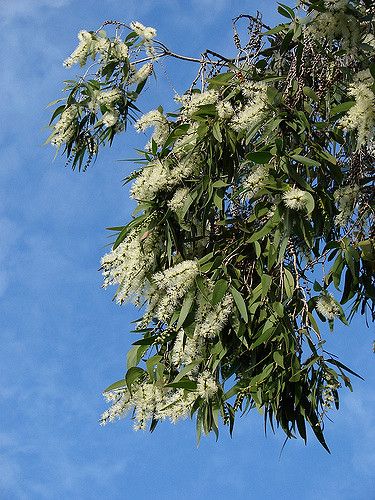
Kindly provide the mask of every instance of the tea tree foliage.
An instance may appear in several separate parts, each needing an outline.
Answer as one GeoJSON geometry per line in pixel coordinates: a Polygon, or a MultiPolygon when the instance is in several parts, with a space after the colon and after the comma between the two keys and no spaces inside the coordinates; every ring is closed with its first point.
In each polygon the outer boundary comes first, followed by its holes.
{"type": "Polygon", "coordinates": [[[263,24],[260,16],[241,15],[233,21],[234,41],[239,54],[230,59],[208,50],[199,58],[175,54],[156,38],[156,31],[137,22],[128,25],[110,20],[104,24],[116,32],[111,37],[103,30],[79,33],[79,45],[65,63],[68,68],[78,63],[86,72],[77,80],[66,81],[67,98],[61,99],[53,114],[50,143],[62,148],[73,168],[85,169],[97,152],[133,123],[141,133],[151,127],[153,132],[135,171],[127,178],[137,205],[130,223],[111,229],[118,234],[112,249],[101,261],[105,286],[117,285],[116,300],[121,303],[131,299],[143,314],[135,326],[139,335],[128,355],[126,376],[103,391],[111,405],[102,417],[102,424],[131,413],[136,429],[153,428],[162,420],[196,416],[197,433],[219,432],[219,421],[233,429],[236,416],[257,407],[266,425],[281,427],[288,439],[299,435],[306,443],[308,426],[328,451],[323,432],[326,413],[334,407],[339,408],[339,393],[343,385],[351,389],[350,375],[357,375],[326,350],[319,323],[327,323],[332,331],[337,320],[346,324],[355,314],[364,314],[370,322],[375,316],[375,282],[374,178],[375,144],[375,10],[370,0],[301,0],[294,9],[279,3],[278,11],[286,21],[272,28],[263,24]],[[160,106],[141,117],[137,105],[140,94],[163,57],[173,57],[198,66],[198,76],[183,96],[175,96],[178,110],[167,114],[160,106]],[[236,26],[247,21],[249,40],[242,44],[236,26]]]}

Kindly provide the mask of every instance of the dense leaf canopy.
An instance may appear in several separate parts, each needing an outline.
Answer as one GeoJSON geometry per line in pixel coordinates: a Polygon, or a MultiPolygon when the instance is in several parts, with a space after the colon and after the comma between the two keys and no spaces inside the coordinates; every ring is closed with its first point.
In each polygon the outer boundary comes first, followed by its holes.
{"type": "Polygon", "coordinates": [[[280,3],[278,9],[286,21],[274,28],[264,25],[260,16],[241,16],[233,21],[234,42],[239,54],[230,59],[208,50],[199,59],[175,54],[156,38],[156,31],[137,22],[127,25],[112,21],[105,23],[116,31],[112,37],[103,30],[79,33],[79,46],[65,62],[66,67],[78,63],[87,70],[79,80],[66,81],[67,96],[53,112],[50,142],[62,148],[73,168],[85,169],[96,154],[132,121],[139,132],[153,126],[153,133],[134,172],[126,179],[132,183],[130,194],[138,202],[131,221],[125,226],[112,228],[118,235],[111,252],[101,259],[105,286],[117,284],[116,301],[133,300],[143,314],[136,326],[139,337],[128,354],[127,374],[104,391],[112,406],[102,415],[103,424],[132,411],[136,428],[154,428],[159,421],[196,415],[198,435],[219,430],[219,419],[232,431],[236,415],[256,407],[264,416],[265,424],[281,426],[288,439],[299,434],[306,442],[306,422],[325,449],[324,418],[330,409],[338,406],[341,385],[351,388],[350,375],[357,375],[326,350],[319,326],[326,321],[332,330],[337,320],[346,324],[358,312],[373,321],[375,292],[374,168],[375,154],[375,10],[370,0],[301,1],[294,10],[280,3]],[[174,57],[199,66],[198,76],[184,95],[176,97],[178,111],[167,113],[160,107],[140,117],[136,103],[144,87],[162,57],[174,57]],[[242,44],[237,29],[240,23],[248,23],[248,40],[242,44]]]}

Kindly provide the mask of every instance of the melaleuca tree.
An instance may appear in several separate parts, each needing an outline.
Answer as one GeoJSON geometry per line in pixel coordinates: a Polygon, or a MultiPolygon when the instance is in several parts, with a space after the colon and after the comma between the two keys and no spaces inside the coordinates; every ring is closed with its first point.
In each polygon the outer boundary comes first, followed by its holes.
{"type": "Polygon", "coordinates": [[[156,31],[137,22],[128,25],[111,21],[104,23],[116,31],[111,37],[101,28],[95,32],[80,31],[78,47],[64,63],[69,67],[78,62],[87,71],[77,80],[66,81],[67,96],[53,113],[51,143],[62,148],[73,168],[85,169],[100,149],[133,122],[138,131],[154,130],[135,171],[126,179],[132,183],[130,192],[137,205],[130,223],[112,229],[118,234],[111,251],[101,260],[105,286],[117,285],[116,302],[133,301],[143,314],[135,327],[140,336],[129,352],[126,375],[103,392],[112,406],[102,415],[102,424],[132,412],[135,429],[154,428],[160,420],[196,416],[198,435],[212,431],[218,434],[220,420],[232,431],[236,415],[257,408],[264,416],[265,425],[280,426],[289,439],[299,434],[305,442],[307,423],[325,449],[324,418],[330,408],[339,407],[339,391],[342,386],[351,388],[350,375],[357,375],[326,350],[320,324],[347,323],[356,313],[374,319],[375,281],[374,179],[375,143],[375,10],[371,0],[318,0],[301,2],[293,9],[280,3],[278,9],[286,21],[272,28],[263,23],[260,16],[240,16],[233,21],[236,56],[229,58],[208,50],[198,59],[176,54],[156,39],[156,31]],[[184,95],[176,96],[177,110],[165,114],[161,106],[141,116],[136,103],[147,81],[163,57],[174,57],[199,66],[198,76],[184,95]],[[249,39],[242,45],[237,30],[238,22],[248,22],[249,39]]]}

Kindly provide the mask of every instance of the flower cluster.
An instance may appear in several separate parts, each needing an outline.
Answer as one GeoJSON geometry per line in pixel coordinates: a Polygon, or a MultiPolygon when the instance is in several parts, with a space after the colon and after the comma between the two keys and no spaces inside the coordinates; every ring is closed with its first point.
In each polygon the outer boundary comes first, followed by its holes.
{"type": "Polygon", "coordinates": [[[332,320],[340,315],[340,309],[338,305],[332,295],[328,293],[324,293],[326,294],[320,296],[316,304],[316,310],[324,317],[329,320],[332,320]]]}
{"type": "Polygon", "coordinates": [[[245,189],[246,196],[250,198],[254,197],[258,191],[262,189],[266,183],[269,174],[269,170],[267,166],[261,165],[254,170],[245,180],[243,184],[243,188],[245,189]]]}
{"type": "Polygon", "coordinates": [[[130,23],[130,27],[138,36],[142,37],[145,41],[150,42],[156,37],[157,33],[154,27],[146,27],[141,23],[137,21],[135,22],[130,23]]]}
{"type": "Polygon", "coordinates": [[[287,208],[298,211],[304,211],[307,207],[307,192],[298,188],[291,188],[283,193],[283,201],[287,208]]]}
{"type": "Polygon", "coordinates": [[[172,364],[176,367],[183,366],[187,366],[198,358],[202,353],[204,345],[204,341],[203,337],[199,337],[195,336],[191,337],[186,336],[183,329],[180,329],[177,333],[173,346],[171,353],[171,360],[172,364]]]}
{"type": "Polygon", "coordinates": [[[101,416],[101,424],[104,425],[109,422],[113,421],[126,415],[130,410],[134,410],[134,430],[145,430],[148,423],[151,419],[162,420],[168,419],[174,423],[180,419],[186,418],[197,395],[193,392],[187,393],[181,389],[162,388],[146,380],[133,386],[132,394],[125,388],[109,392],[104,394],[106,400],[113,405],[101,416]]]}
{"type": "Polygon", "coordinates": [[[190,124],[189,128],[185,134],[178,138],[174,144],[174,154],[178,157],[182,156],[190,151],[191,152],[194,148],[196,144],[198,136],[197,135],[198,123],[194,122],[195,123],[190,124]]]}
{"type": "Polygon", "coordinates": [[[85,65],[90,52],[92,52],[93,44],[93,34],[89,32],[83,30],[78,33],[78,37],[79,43],[75,50],[73,52],[63,63],[65,67],[70,67],[78,62],[81,66],[85,65]]]}
{"type": "Polygon", "coordinates": [[[361,71],[355,75],[353,83],[349,87],[348,94],[354,98],[355,104],[340,121],[339,125],[345,129],[350,130],[356,130],[358,135],[357,140],[358,148],[364,145],[375,136],[375,95],[371,87],[374,83],[374,80],[369,70],[361,71]]]}
{"type": "Polygon", "coordinates": [[[179,161],[168,162],[167,160],[163,161],[157,160],[148,164],[142,171],[133,184],[130,191],[132,197],[137,200],[151,200],[162,191],[169,191],[191,176],[194,171],[197,167],[197,159],[193,156],[187,156],[179,161]]]}
{"type": "Polygon", "coordinates": [[[190,188],[179,188],[174,194],[171,200],[169,201],[168,202],[168,206],[173,212],[177,213],[184,205],[190,190],[188,189],[190,188]]]}
{"type": "Polygon", "coordinates": [[[327,39],[331,45],[338,41],[341,45],[342,49],[350,53],[355,54],[361,39],[361,31],[360,24],[354,16],[345,12],[345,8],[348,3],[341,0],[337,1],[332,0],[327,3],[328,12],[320,12],[313,18],[313,22],[308,25],[306,29],[306,33],[311,36],[317,41],[321,43],[323,38],[327,39]]]}
{"type": "Polygon", "coordinates": [[[54,126],[51,141],[52,144],[58,147],[70,141],[74,135],[76,131],[77,119],[79,112],[78,105],[71,105],[64,110],[60,116],[60,118],[54,126]]]}
{"type": "Polygon", "coordinates": [[[146,324],[154,317],[162,321],[167,322],[174,312],[181,301],[189,291],[194,283],[195,279],[199,273],[198,263],[194,260],[186,260],[162,272],[157,273],[152,276],[152,286],[149,291],[149,305],[148,310],[143,319],[146,324]]]}
{"type": "Polygon", "coordinates": [[[197,325],[194,334],[195,337],[201,337],[211,339],[219,335],[219,334],[227,323],[234,307],[234,302],[231,294],[226,294],[222,300],[213,308],[201,297],[197,313],[196,320],[197,325]]]}
{"type": "Polygon", "coordinates": [[[347,186],[337,189],[334,193],[334,199],[337,205],[339,210],[339,214],[335,218],[335,223],[340,226],[344,226],[349,220],[352,215],[358,196],[360,190],[358,185],[354,185],[352,186],[347,186]]]}
{"type": "Polygon", "coordinates": [[[86,63],[89,56],[94,60],[98,53],[102,60],[109,59],[116,59],[120,61],[126,61],[128,58],[129,50],[127,44],[118,38],[116,38],[112,41],[107,37],[104,31],[99,32],[98,34],[81,30],[78,35],[79,44],[73,52],[64,62],[64,66],[69,68],[78,63],[83,67],[86,63]]]}
{"type": "Polygon", "coordinates": [[[335,392],[340,386],[340,382],[339,384],[336,380],[330,379],[332,380],[327,380],[327,382],[322,391],[322,405],[325,411],[329,410],[332,408],[332,404],[336,401],[335,392]]]}
{"type": "Polygon", "coordinates": [[[347,8],[348,4],[348,0],[324,0],[325,7],[329,10],[333,12],[343,11],[347,8]]]}
{"type": "Polygon", "coordinates": [[[113,110],[107,112],[103,115],[101,120],[104,125],[109,128],[117,124],[119,118],[119,114],[117,111],[113,110]]]}
{"type": "Polygon", "coordinates": [[[248,82],[242,87],[242,92],[247,99],[243,107],[236,112],[229,123],[230,127],[238,132],[252,129],[263,121],[267,112],[267,85],[262,82],[248,82]]]}
{"type": "Polygon", "coordinates": [[[375,36],[371,33],[369,33],[365,35],[362,41],[366,44],[370,46],[372,51],[375,49],[375,36]]]}
{"type": "Polygon", "coordinates": [[[169,134],[169,124],[167,118],[158,110],[152,110],[144,115],[135,122],[135,129],[139,132],[145,132],[148,127],[154,127],[154,132],[152,136],[152,140],[154,140],[158,146],[163,145],[169,134]]]}
{"type": "Polygon", "coordinates": [[[204,371],[200,373],[197,379],[197,391],[199,396],[205,399],[209,399],[213,397],[217,393],[218,389],[218,385],[216,381],[212,375],[209,371],[204,371]]]}
{"type": "Polygon", "coordinates": [[[234,111],[233,107],[229,101],[221,101],[221,100],[217,102],[216,107],[217,112],[219,117],[223,120],[226,120],[232,118],[234,111]]]}
{"type": "Polygon", "coordinates": [[[146,80],[152,73],[153,69],[153,64],[151,63],[146,63],[137,70],[133,71],[133,72],[129,79],[129,84],[139,84],[146,80]]]}
{"type": "Polygon", "coordinates": [[[116,294],[116,299],[118,303],[122,303],[129,298],[133,298],[137,304],[138,300],[144,291],[147,281],[147,276],[152,268],[155,258],[155,236],[151,233],[136,229],[130,232],[122,243],[118,247],[102,257],[101,262],[102,273],[104,278],[103,287],[115,284],[119,285],[116,294]]]}
{"type": "Polygon", "coordinates": [[[205,105],[214,104],[218,102],[219,96],[218,92],[214,90],[209,90],[201,93],[195,92],[190,94],[186,94],[182,96],[176,96],[175,100],[182,103],[182,116],[188,120],[200,107],[205,105]]]}

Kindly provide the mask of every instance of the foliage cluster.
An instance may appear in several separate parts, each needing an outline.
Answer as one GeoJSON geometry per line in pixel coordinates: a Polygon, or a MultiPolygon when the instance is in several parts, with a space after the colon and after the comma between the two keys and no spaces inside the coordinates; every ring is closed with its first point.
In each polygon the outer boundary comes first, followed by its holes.
{"type": "Polygon", "coordinates": [[[265,426],[281,426],[288,439],[298,434],[307,441],[307,423],[325,449],[324,417],[330,408],[339,406],[339,390],[342,385],[352,388],[349,376],[356,374],[326,350],[319,326],[326,321],[331,329],[337,320],[346,324],[358,312],[374,319],[375,280],[374,179],[375,143],[375,12],[371,0],[301,1],[294,9],[279,3],[278,11],[286,21],[272,28],[263,24],[261,17],[241,16],[234,21],[237,56],[231,59],[207,50],[200,60],[176,55],[155,39],[155,31],[135,22],[129,27],[115,22],[116,34],[111,39],[102,31],[81,35],[79,51],[71,57],[85,66],[87,57],[93,57],[96,72],[67,83],[68,98],[54,111],[51,141],[63,148],[73,166],[81,168],[137,116],[136,101],[161,57],[172,56],[200,63],[199,77],[183,96],[177,96],[178,111],[166,114],[161,107],[136,120],[136,128],[142,132],[152,125],[154,132],[139,161],[139,168],[128,177],[137,207],[128,225],[112,228],[118,234],[112,250],[101,262],[106,285],[118,283],[117,300],[121,303],[130,298],[140,307],[143,315],[135,329],[141,336],[129,352],[126,376],[104,391],[112,405],[103,416],[103,423],[133,411],[136,428],[155,427],[160,420],[196,415],[198,434],[219,431],[219,417],[232,431],[237,413],[256,408],[264,415],[265,426]],[[247,19],[249,39],[242,45],[235,26],[247,19]],[[124,41],[120,37],[121,29],[129,31],[124,41]]]}

